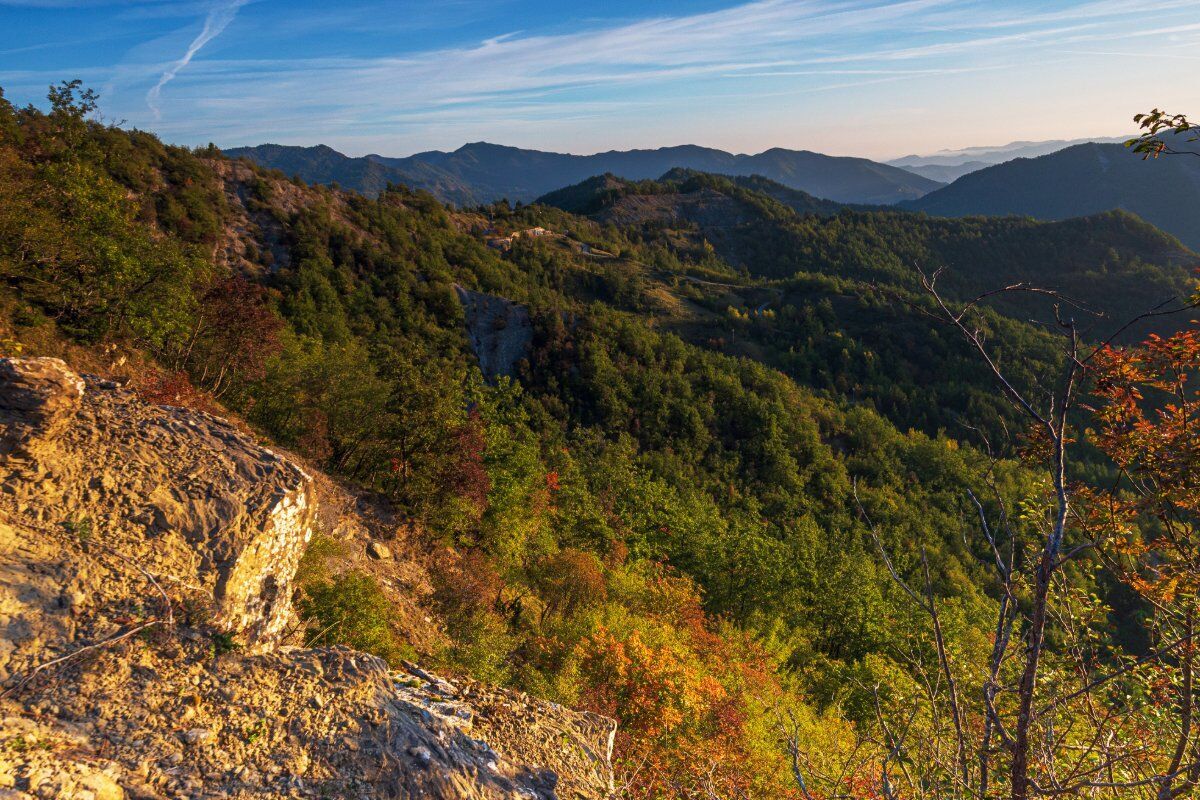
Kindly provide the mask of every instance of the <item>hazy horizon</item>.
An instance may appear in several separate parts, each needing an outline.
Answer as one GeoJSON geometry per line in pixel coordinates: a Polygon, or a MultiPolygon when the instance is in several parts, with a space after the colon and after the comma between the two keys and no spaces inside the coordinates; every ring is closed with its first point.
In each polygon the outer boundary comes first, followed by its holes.
{"type": "Polygon", "coordinates": [[[1133,133],[1132,114],[1154,107],[1189,108],[1200,99],[1187,70],[1200,40],[1200,8],[1190,0],[1081,0],[981,2],[974,0],[691,0],[648,4],[617,0],[603,8],[538,0],[453,0],[437,4],[359,0],[332,6],[307,0],[0,0],[0,84],[14,102],[41,104],[48,84],[77,77],[100,92],[104,115],[186,145],[326,144],[348,155],[404,155],[482,140],[517,147],[579,154],[691,144],[750,154],[777,147],[883,160],[1013,142],[1115,137],[1133,133]]]}
{"type": "MultiPolygon", "coordinates": [[[[644,150],[657,150],[692,146],[726,151],[734,155],[756,155],[774,149],[784,149],[796,151],[813,150],[802,146],[772,145],[750,151],[740,151],[704,144],[698,141],[684,141],[644,147],[610,148],[577,152],[537,148],[526,148],[500,141],[477,139],[458,144],[397,153],[377,151],[349,152],[320,141],[303,142],[263,141],[227,144],[215,143],[224,150],[229,150],[266,145],[306,147],[328,146],[344,155],[358,157],[374,155],[389,158],[403,158],[427,152],[453,152],[473,144],[485,144],[522,149],[530,149],[566,155],[593,156],[615,151],[644,150]]],[[[964,155],[972,151],[1000,151],[1015,146],[1060,143],[1081,143],[1085,141],[1103,142],[1121,138],[1107,135],[1095,135],[1069,139],[1015,140],[998,144],[975,145],[957,148],[946,148],[933,151],[914,153],[899,153],[892,155],[876,157],[872,159],[884,163],[907,157],[935,157],[964,155]]],[[[871,158],[851,153],[828,153],[837,156],[871,158]]]]}

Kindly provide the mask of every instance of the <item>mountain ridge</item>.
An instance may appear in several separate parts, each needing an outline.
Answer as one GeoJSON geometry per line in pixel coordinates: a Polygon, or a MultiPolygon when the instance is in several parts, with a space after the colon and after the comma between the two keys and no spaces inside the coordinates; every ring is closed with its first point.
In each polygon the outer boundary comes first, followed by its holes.
{"type": "Polygon", "coordinates": [[[742,176],[757,174],[821,198],[841,202],[887,204],[917,198],[940,187],[941,183],[896,167],[861,158],[826,155],[810,151],[773,148],[757,154],[736,154],[696,145],[680,145],[654,149],[612,150],[587,156],[517,148],[485,142],[471,142],[453,151],[429,151],[400,158],[372,154],[360,157],[347,156],[323,144],[310,147],[268,144],[227,149],[230,158],[245,157],[264,167],[278,169],[314,183],[335,183],[370,196],[377,195],[389,181],[428,191],[442,201],[464,206],[507,199],[513,202],[529,202],[546,193],[607,172],[632,180],[655,178],[675,167],[742,176]]]}
{"type": "Polygon", "coordinates": [[[965,175],[948,186],[916,200],[903,202],[900,207],[943,216],[1022,215],[1044,220],[1058,220],[1118,209],[1132,212],[1194,249],[1200,246],[1200,218],[1192,211],[1200,201],[1200,160],[1175,157],[1144,160],[1120,144],[1086,143],[1034,158],[1020,158],[965,175]]]}

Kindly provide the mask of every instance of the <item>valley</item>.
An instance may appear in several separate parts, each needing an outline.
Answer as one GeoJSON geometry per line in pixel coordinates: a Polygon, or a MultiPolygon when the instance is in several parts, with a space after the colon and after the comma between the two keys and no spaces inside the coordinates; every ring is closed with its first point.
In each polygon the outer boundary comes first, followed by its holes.
{"type": "Polygon", "coordinates": [[[1156,656],[1190,618],[1190,561],[1162,543],[1191,541],[1195,274],[1200,258],[1185,242],[1129,211],[1104,208],[1051,220],[910,209],[1026,161],[971,172],[946,188],[896,168],[787,150],[743,157],[717,151],[607,153],[587,158],[480,146],[405,161],[275,149],[242,154],[168,145],[152,134],[99,123],[79,85],[62,84],[47,111],[0,102],[0,549],[0,609],[12,634],[0,641],[3,793],[44,797],[382,797],[779,798],[996,796],[962,789],[1012,767],[1019,747],[980,745],[989,773],[967,751],[999,719],[1043,743],[1028,774],[1047,782],[1078,758],[1127,782],[1165,780],[1176,742],[1195,736],[1155,693],[1184,682],[1184,662],[1156,656]],[[1018,631],[1038,642],[1039,715],[1021,724],[1027,652],[1018,631]],[[903,793],[889,793],[899,738],[912,776],[903,793]],[[1039,607],[1045,636],[1027,633],[1039,607]]]}

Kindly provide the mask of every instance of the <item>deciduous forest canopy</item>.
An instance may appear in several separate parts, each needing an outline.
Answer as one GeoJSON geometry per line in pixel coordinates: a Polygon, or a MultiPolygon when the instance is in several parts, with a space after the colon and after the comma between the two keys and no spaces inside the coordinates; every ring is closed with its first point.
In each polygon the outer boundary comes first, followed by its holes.
{"type": "MultiPolygon", "coordinates": [[[[1200,344],[1188,312],[1121,324],[1141,313],[1189,306],[1199,256],[1147,222],[1121,211],[1049,223],[1014,217],[953,219],[827,202],[764,179],[679,171],[639,183],[601,176],[524,205],[447,206],[423,192],[391,184],[374,197],[304,183],[209,148],[189,150],[94,120],[97,97],[73,82],[51,89],[48,108],[0,106],[0,352],[131,358],[134,386],[148,399],[236,413],[262,436],[399,510],[448,556],[429,611],[445,623],[451,644],[425,657],[445,669],[616,717],[618,773],[630,797],[1189,797],[1200,778],[1200,742],[1192,683],[1198,571],[1195,400],[1200,344]],[[503,323],[475,326],[466,292],[505,299],[528,313],[529,335],[509,368],[484,378],[479,353],[515,332],[503,323]],[[973,303],[977,295],[1018,284],[1053,292],[1007,291],[973,303]],[[1041,660],[1026,674],[1035,639],[1041,660]]],[[[337,544],[319,536],[305,564],[302,608],[316,643],[346,643],[396,661],[416,654],[370,575],[329,570],[324,558],[337,544]]]]}

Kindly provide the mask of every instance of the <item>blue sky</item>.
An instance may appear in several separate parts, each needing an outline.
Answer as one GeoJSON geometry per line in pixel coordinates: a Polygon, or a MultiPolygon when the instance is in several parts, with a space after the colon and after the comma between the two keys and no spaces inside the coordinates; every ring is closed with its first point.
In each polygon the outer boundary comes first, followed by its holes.
{"type": "Polygon", "coordinates": [[[351,154],[401,155],[480,140],[578,153],[690,143],[752,153],[776,146],[879,158],[1019,140],[1124,135],[1135,112],[1155,106],[1200,114],[1200,2],[1193,0],[697,0],[574,2],[539,0],[447,0],[423,3],[402,0],[0,0],[0,85],[14,102],[42,102],[48,83],[78,77],[100,91],[105,116],[182,144],[326,143],[351,154]]]}

